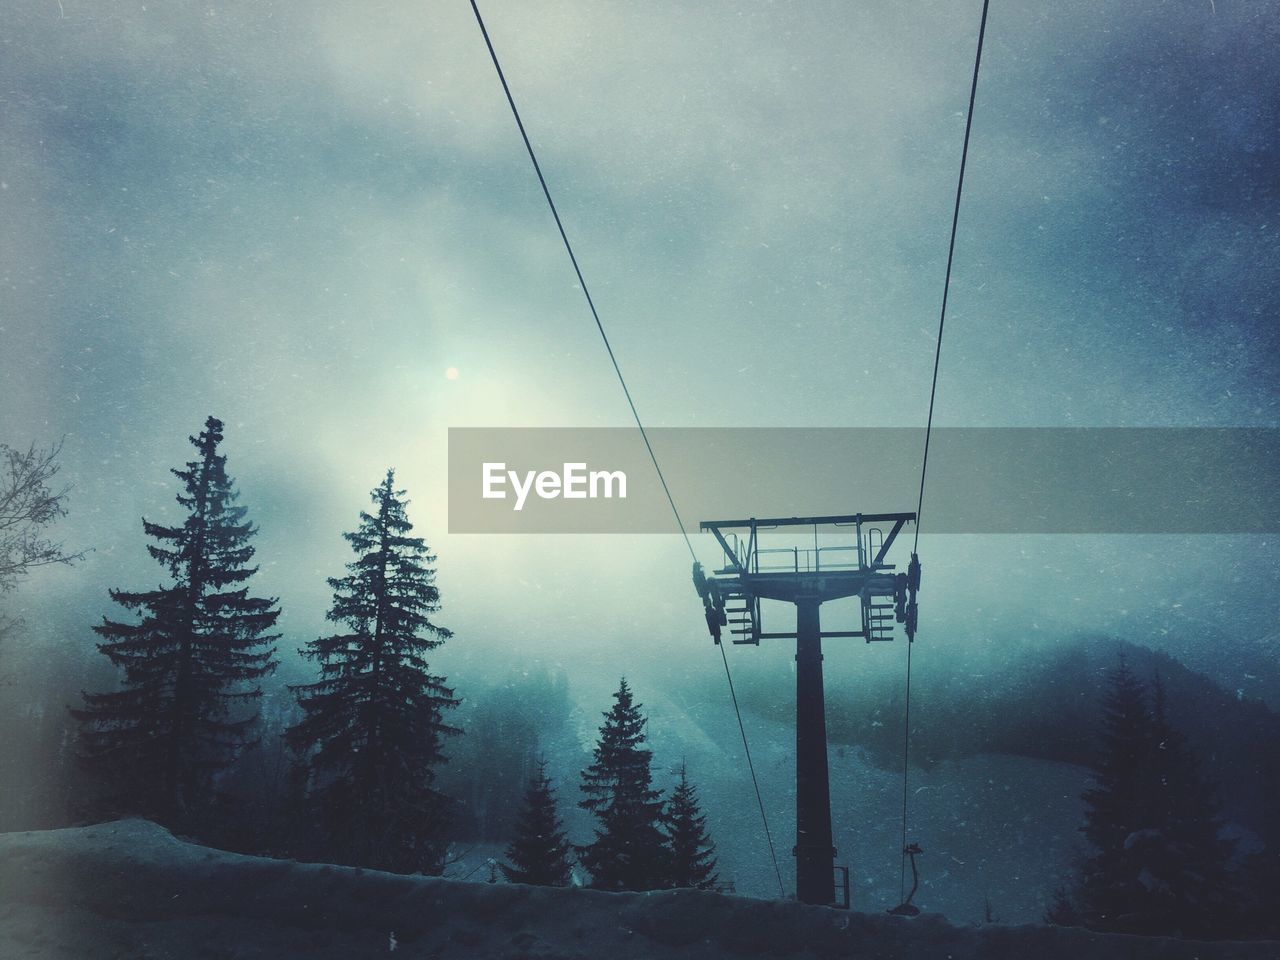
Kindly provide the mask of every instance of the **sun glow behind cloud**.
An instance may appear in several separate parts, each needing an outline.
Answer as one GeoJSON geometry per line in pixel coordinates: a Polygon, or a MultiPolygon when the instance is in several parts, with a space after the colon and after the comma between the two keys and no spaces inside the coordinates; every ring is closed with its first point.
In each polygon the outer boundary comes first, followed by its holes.
{"type": "MultiPolygon", "coordinates": [[[[14,10],[0,74],[10,89],[1,235],[9,266],[0,372],[0,440],[67,436],[67,478],[77,485],[65,536],[100,550],[79,572],[99,609],[110,577],[145,583],[153,576],[136,524],[172,497],[166,470],[186,456],[185,439],[210,412],[227,419],[231,467],[261,528],[264,575],[296,616],[319,618],[346,549],[340,538],[388,465],[412,493],[412,515],[440,552],[447,611],[473,630],[618,650],[620,633],[657,643],[699,627],[678,539],[448,537],[443,471],[448,426],[626,426],[630,418],[465,4],[227,4],[215,19],[185,8],[115,10],[110,17],[14,10]]],[[[977,5],[490,2],[485,13],[637,405],[649,425],[919,425],[923,418],[977,5]]],[[[993,10],[971,153],[939,392],[940,424],[1274,423],[1278,372],[1270,319],[1276,311],[1277,231],[1265,229],[1274,204],[1275,110],[1251,91],[1275,88],[1274,25],[1233,10],[1088,3],[993,10]]],[[[1023,547],[995,541],[937,546],[928,567],[931,610],[954,618],[1033,608],[1042,623],[1103,622],[1118,589],[1163,596],[1169,577],[1121,560],[1147,550],[1130,543],[1097,550],[1105,577],[1082,545],[1023,547]]],[[[1248,543],[1227,556],[1248,565],[1248,543]]]]}

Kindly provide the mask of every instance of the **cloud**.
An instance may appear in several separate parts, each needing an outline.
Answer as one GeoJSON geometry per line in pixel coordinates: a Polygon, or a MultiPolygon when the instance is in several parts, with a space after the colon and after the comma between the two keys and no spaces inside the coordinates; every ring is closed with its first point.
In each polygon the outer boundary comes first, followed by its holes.
{"type": "MultiPolygon", "coordinates": [[[[6,288],[0,315],[0,429],[8,440],[68,433],[78,535],[105,548],[137,542],[136,516],[168,498],[165,469],[185,456],[184,439],[210,411],[226,417],[247,499],[262,503],[264,552],[303,549],[329,571],[345,560],[337,537],[385,466],[397,463],[433,536],[445,511],[439,465],[445,428],[469,423],[627,424],[629,415],[563,252],[466,3],[64,3],[10,11],[0,77],[6,128],[0,144],[0,236],[6,288]],[[451,364],[465,372],[456,383],[439,376],[451,364]]],[[[918,424],[923,418],[979,4],[492,2],[481,6],[637,402],[650,424],[918,424]]],[[[1280,253],[1276,248],[1276,22],[1266,3],[1169,4],[994,5],[978,100],[939,395],[941,423],[1275,423],[1280,253]]],[[[479,542],[445,540],[451,590],[475,600],[536,565],[536,633],[551,636],[562,601],[594,573],[601,596],[636,590],[632,577],[578,560],[601,546],[479,542]]],[[[663,589],[669,544],[647,540],[629,553],[663,589]]],[[[322,605],[323,584],[310,570],[279,582],[305,606],[322,605]]],[[[601,601],[579,615],[604,621],[614,609],[601,601]]]]}

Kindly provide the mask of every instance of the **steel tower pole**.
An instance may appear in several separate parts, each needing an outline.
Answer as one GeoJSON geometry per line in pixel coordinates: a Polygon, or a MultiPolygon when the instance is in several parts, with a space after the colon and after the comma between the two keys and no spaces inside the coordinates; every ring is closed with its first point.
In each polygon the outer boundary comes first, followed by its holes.
{"type": "Polygon", "coordinates": [[[826,905],[834,903],[834,850],[832,834],[819,608],[822,600],[817,596],[797,596],[796,713],[796,776],[797,792],[796,825],[797,898],[804,903],[826,905]]]}

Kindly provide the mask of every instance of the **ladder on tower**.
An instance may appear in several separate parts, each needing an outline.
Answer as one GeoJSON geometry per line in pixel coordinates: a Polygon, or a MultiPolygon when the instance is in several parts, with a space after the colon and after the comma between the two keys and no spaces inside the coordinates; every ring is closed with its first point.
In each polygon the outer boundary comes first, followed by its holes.
{"type": "Polygon", "coordinates": [[[867,643],[893,640],[893,625],[896,620],[894,603],[876,602],[876,598],[863,595],[861,604],[863,633],[867,643]]]}
{"type": "Polygon", "coordinates": [[[744,593],[735,591],[728,596],[725,607],[729,632],[734,636],[733,643],[740,644],[760,645],[760,633],[759,599],[744,593]]]}

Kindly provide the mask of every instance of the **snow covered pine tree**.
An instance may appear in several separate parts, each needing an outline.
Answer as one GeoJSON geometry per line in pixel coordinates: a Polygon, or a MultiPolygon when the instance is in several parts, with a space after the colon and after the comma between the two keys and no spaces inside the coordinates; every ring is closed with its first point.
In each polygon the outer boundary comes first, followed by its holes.
{"type": "Polygon", "coordinates": [[[394,488],[394,471],[389,470],[383,482],[371,492],[377,513],[361,512],[358,530],[343,535],[357,555],[345,577],[327,580],[335,594],[327,619],[348,626],[348,631],[310,641],[301,654],[320,663],[320,680],[293,687],[304,717],[285,734],[289,743],[300,754],[308,792],[317,814],[316,849],[308,852],[336,862],[396,871],[438,874],[443,869],[448,800],[433,788],[436,766],[444,761],[442,739],[459,731],[444,722],[443,712],[459,703],[443,677],[432,674],[425,657],[452,635],[428,618],[441,608],[432,556],[421,538],[409,536],[412,527],[406,512],[405,491],[394,488]]]}
{"type": "Polygon", "coordinates": [[[540,761],[536,772],[530,781],[516,825],[516,834],[506,852],[508,863],[501,864],[501,870],[508,880],[515,883],[550,886],[567,886],[571,879],[570,848],[557,813],[554,791],[545,771],[545,761],[540,761]]]}
{"type": "Polygon", "coordinates": [[[663,822],[668,844],[668,885],[677,888],[711,889],[717,884],[715,848],[706,831],[706,817],[701,812],[696,789],[688,779],[686,765],[682,763],[679,781],[668,803],[663,822]]]}
{"type": "Polygon", "coordinates": [[[80,722],[84,758],[106,788],[107,802],[114,812],[142,813],[165,823],[188,822],[192,814],[210,803],[214,779],[253,738],[257,714],[248,705],[262,694],[257,682],[275,668],[272,628],[279,615],[275,600],[249,597],[245,584],[258,569],[250,566],[256,529],[249,521],[217,447],[223,438],[223,423],[210,416],[199,436],[190,438],[200,456],[174,472],[186,490],[176,498],[188,515],[179,527],[142,521],[146,535],[157,541],[147,549],[172,577],[171,585],[144,592],[110,591],[112,599],[127,609],[143,611],[138,624],[105,620],[93,628],[103,639],[97,648],[124,672],[121,690],[84,695],[84,709],[71,711],[80,722]]]}
{"type": "Polygon", "coordinates": [[[599,822],[595,841],[579,849],[581,863],[592,874],[593,886],[607,890],[652,890],[666,886],[666,844],[660,825],[662,818],[662,796],[651,787],[651,751],[643,747],[645,720],[624,677],[614,697],[614,706],[604,716],[592,763],[583,774],[582,791],[587,796],[578,805],[594,814],[599,822]]]}

